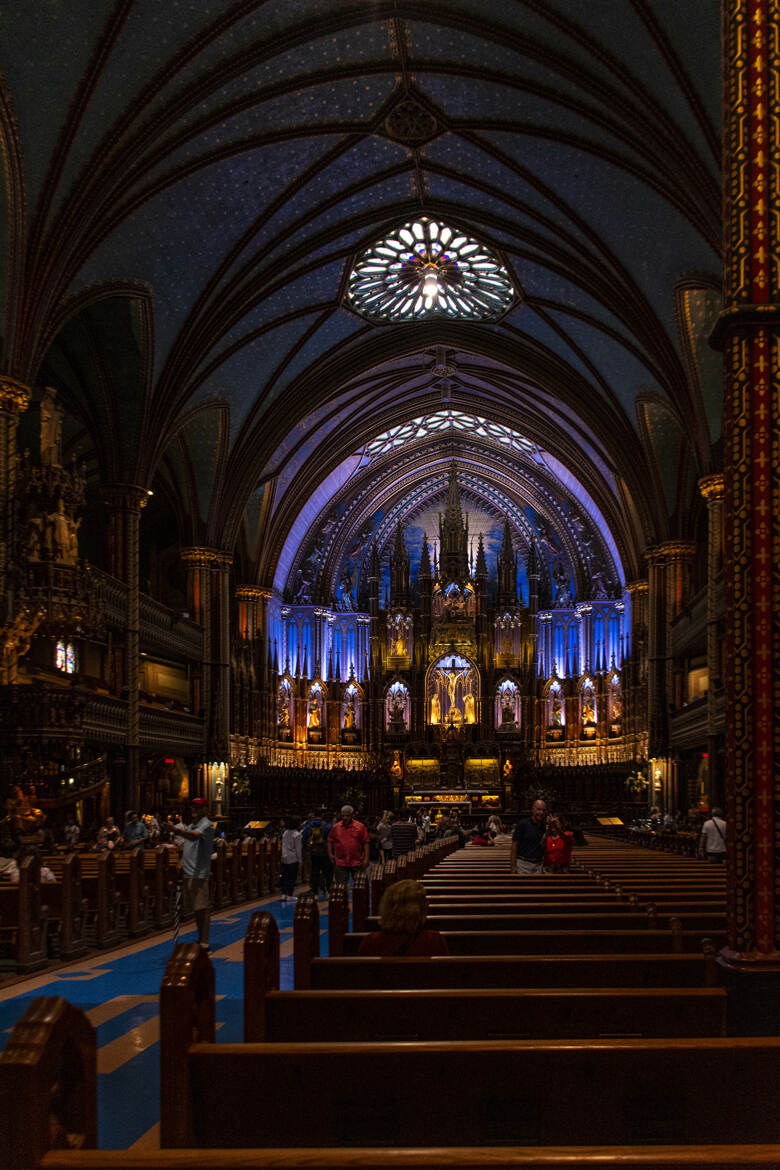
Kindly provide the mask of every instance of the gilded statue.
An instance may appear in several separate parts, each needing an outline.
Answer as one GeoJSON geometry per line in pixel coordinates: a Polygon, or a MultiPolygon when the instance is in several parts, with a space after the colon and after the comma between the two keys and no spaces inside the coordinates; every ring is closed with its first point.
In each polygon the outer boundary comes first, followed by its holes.
{"type": "Polygon", "coordinates": [[[61,466],[61,445],[62,423],[64,412],[63,408],[57,403],[55,391],[51,388],[47,388],[40,404],[40,453],[42,466],[61,466]]]}
{"type": "Polygon", "coordinates": [[[471,724],[476,722],[475,715],[475,701],[473,696],[471,693],[467,693],[464,700],[465,722],[471,724]]]}
{"type": "Polygon", "coordinates": [[[552,725],[556,727],[562,726],[563,707],[559,696],[556,695],[552,704],[552,725]]]}
{"type": "Polygon", "coordinates": [[[403,773],[402,766],[400,760],[400,752],[396,750],[394,754],[393,762],[390,769],[390,774],[397,780],[401,780],[403,773]]]}
{"type": "Polygon", "coordinates": [[[279,726],[283,728],[289,728],[290,724],[290,718],[289,703],[288,698],[284,697],[280,699],[278,718],[279,726]]]}
{"type": "Polygon", "coordinates": [[[30,784],[25,794],[20,784],[16,784],[13,789],[13,794],[8,803],[8,814],[14,829],[21,836],[29,836],[41,829],[46,819],[44,812],[39,808],[35,807],[36,794],[34,785],[30,784]]]}
{"type": "Polygon", "coordinates": [[[584,724],[591,724],[595,722],[595,714],[593,702],[590,697],[586,697],[583,702],[582,709],[582,720],[584,724]]]}
{"type": "Polygon", "coordinates": [[[321,727],[321,707],[319,699],[317,695],[313,695],[309,705],[309,714],[308,725],[310,729],[316,729],[321,727]]]}
{"type": "Polygon", "coordinates": [[[439,697],[437,692],[434,692],[431,702],[431,724],[439,724],[441,721],[441,707],[439,697]]]}
{"type": "Polygon", "coordinates": [[[356,726],[354,697],[351,693],[348,697],[344,715],[343,726],[344,730],[353,730],[356,726]]]}
{"type": "Polygon", "coordinates": [[[507,757],[503,766],[503,777],[505,782],[510,781],[513,774],[513,766],[510,759],[507,757]]]}

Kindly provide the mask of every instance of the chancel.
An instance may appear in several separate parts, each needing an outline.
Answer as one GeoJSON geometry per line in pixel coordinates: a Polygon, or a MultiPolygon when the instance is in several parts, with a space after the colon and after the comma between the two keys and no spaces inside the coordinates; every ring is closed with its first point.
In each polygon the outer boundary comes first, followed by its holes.
{"type": "MultiPolygon", "coordinates": [[[[56,851],[80,836],[85,887],[114,871],[123,891],[122,826],[177,820],[198,797],[227,836],[286,818],[373,824],[386,812],[448,822],[464,843],[489,817],[524,822],[540,801],[563,825],[646,841],[648,851],[705,852],[702,882],[726,915],[715,949],[733,1037],[780,1031],[780,442],[780,5],[777,0],[597,0],[394,2],[216,0],[146,5],[137,0],[5,4],[0,12],[0,171],[0,733],[3,854],[22,862],[25,912],[0,907],[0,958],[17,975],[58,960],[82,939],[47,947],[43,919],[63,920],[29,875],[48,856],[62,886],[56,851]]],[[[145,894],[116,895],[126,925],[92,914],[89,943],[139,931],[145,894]]],[[[236,862],[223,886],[258,890],[236,862]]],[[[661,912],[663,887],[649,900],[644,925],[661,912]]]]}

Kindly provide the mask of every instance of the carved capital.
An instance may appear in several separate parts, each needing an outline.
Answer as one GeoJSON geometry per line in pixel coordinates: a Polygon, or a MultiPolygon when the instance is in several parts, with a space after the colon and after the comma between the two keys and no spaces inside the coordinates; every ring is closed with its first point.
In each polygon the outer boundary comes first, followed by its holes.
{"type": "Polygon", "coordinates": [[[698,486],[702,496],[706,500],[709,505],[722,501],[725,491],[725,479],[723,473],[715,473],[710,475],[703,477],[698,481],[698,486]]]}
{"type": "Polygon", "coordinates": [[[139,511],[145,507],[152,492],[147,489],[135,484],[115,484],[110,486],[105,490],[104,499],[107,507],[114,510],[131,511],[139,511]]]}
{"type": "Polygon", "coordinates": [[[185,564],[191,567],[195,567],[211,569],[230,569],[233,559],[232,555],[220,550],[203,546],[182,547],[180,555],[185,564]]]}
{"type": "Polygon", "coordinates": [[[31,394],[30,388],[17,380],[5,375],[0,375],[0,412],[15,414],[21,413],[27,409],[29,405],[31,394]]]}
{"type": "Polygon", "coordinates": [[[674,540],[653,547],[646,550],[645,556],[650,563],[667,563],[691,561],[695,557],[696,551],[696,543],[688,541],[674,540]]]}
{"type": "Polygon", "coordinates": [[[254,585],[245,585],[236,586],[235,593],[236,600],[241,601],[257,602],[270,599],[272,590],[254,585]]]}

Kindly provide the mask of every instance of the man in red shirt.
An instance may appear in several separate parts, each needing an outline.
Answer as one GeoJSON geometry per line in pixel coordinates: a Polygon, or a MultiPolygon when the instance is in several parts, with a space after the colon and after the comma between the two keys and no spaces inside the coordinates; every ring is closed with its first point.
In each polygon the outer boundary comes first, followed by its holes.
{"type": "Polygon", "coordinates": [[[369,836],[365,825],[354,819],[354,810],[352,806],[346,805],[341,808],[341,820],[332,826],[328,839],[328,853],[334,868],[334,880],[348,883],[351,874],[353,878],[369,864],[369,836]]]}

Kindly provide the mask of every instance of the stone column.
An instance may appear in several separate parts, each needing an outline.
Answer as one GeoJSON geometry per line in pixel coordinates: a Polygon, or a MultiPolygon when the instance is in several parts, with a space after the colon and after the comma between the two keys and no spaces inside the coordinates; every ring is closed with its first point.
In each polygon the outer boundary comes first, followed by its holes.
{"type": "MultiPolygon", "coordinates": [[[[779,845],[775,822],[780,800],[780,507],[777,491],[780,474],[780,405],[778,387],[780,356],[780,225],[777,214],[780,198],[780,3],[776,0],[732,0],[724,5],[725,109],[724,146],[724,218],[725,240],[724,308],[712,341],[724,351],[725,394],[724,415],[726,638],[727,815],[729,846],[729,959],[758,1006],[765,981],[751,976],[780,961],[779,845]]],[[[778,1030],[778,989],[776,983],[766,1001],[766,1026],[778,1030]]]]}
{"type": "Polygon", "coordinates": [[[710,806],[724,805],[723,774],[721,764],[720,739],[715,730],[717,699],[723,685],[721,658],[722,651],[719,630],[720,611],[719,580],[723,565],[723,507],[725,482],[723,474],[718,473],[704,477],[699,482],[699,489],[708,506],[707,615],[706,637],[707,641],[708,686],[707,699],[710,806]]]}
{"type": "Polygon", "coordinates": [[[0,596],[5,597],[8,589],[7,572],[12,559],[15,516],[16,469],[17,463],[16,436],[19,415],[28,408],[30,400],[30,389],[17,380],[0,374],[0,515],[2,519],[0,526],[0,596]]]}
{"type": "Polygon", "coordinates": [[[668,740],[668,727],[665,684],[666,680],[666,595],[664,575],[664,557],[661,546],[648,550],[647,641],[647,693],[648,751],[651,758],[665,754],[668,740]]]}
{"type": "Polygon", "coordinates": [[[112,575],[125,582],[127,589],[127,619],[123,671],[123,680],[128,702],[126,740],[127,769],[124,807],[138,809],[140,786],[140,629],[139,566],[140,513],[147,503],[149,493],[145,488],[134,484],[115,484],[107,491],[105,501],[108,512],[109,564],[112,575]]]}
{"type": "Polygon", "coordinates": [[[188,569],[188,598],[193,619],[203,627],[203,650],[201,692],[201,705],[206,721],[207,753],[212,760],[227,761],[230,720],[230,614],[229,573],[232,562],[232,556],[220,550],[207,547],[190,547],[181,549],[181,556],[188,569]]]}

